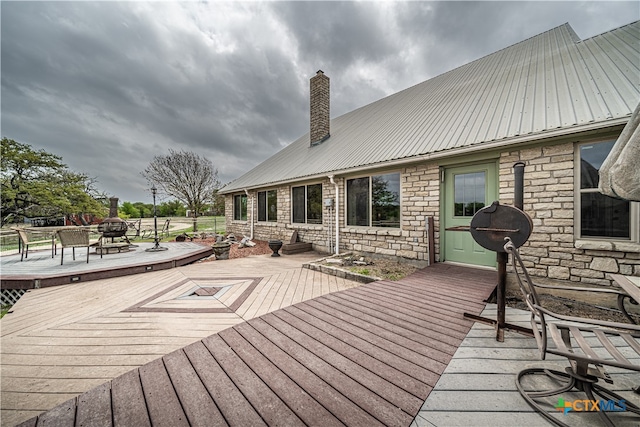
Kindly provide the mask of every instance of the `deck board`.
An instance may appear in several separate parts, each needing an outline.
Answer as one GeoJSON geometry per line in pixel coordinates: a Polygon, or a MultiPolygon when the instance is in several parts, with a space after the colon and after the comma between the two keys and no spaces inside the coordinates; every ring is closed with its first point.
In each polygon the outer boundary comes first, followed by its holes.
{"type": "Polygon", "coordinates": [[[447,355],[453,354],[457,348],[457,339],[441,333],[434,333],[428,330],[416,331],[412,329],[404,329],[405,325],[411,327],[407,322],[394,322],[394,317],[374,314],[358,310],[359,306],[348,301],[325,298],[321,301],[313,301],[335,310],[340,317],[371,331],[380,336],[397,343],[407,348],[412,348],[416,351],[435,360],[441,360],[446,359],[447,355]]]}
{"type": "Polygon", "coordinates": [[[386,380],[420,398],[422,403],[424,384],[410,375],[412,369],[407,369],[408,373],[403,372],[390,363],[385,363],[377,358],[385,355],[368,345],[367,341],[361,340],[356,346],[352,345],[354,337],[345,332],[341,333],[333,329],[337,336],[331,335],[327,329],[331,329],[331,326],[299,311],[289,310],[273,313],[290,324],[295,323],[297,328],[309,336],[360,365],[364,368],[381,376],[386,380]],[[361,351],[360,346],[366,347],[361,351]]]}
{"type": "Polygon", "coordinates": [[[226,425],[224,418],[199,378],[195,370],[189,361],[183,350],[177,350],[163,357],[165,367],[170,377],[178,397],[186,414],[188,421],[191,426],[219,426],[226,425]]]}
{"type": "Polygon", "coordinates": [[[268,324],[314,355],[333,367],[337,371],[348,377],[350,386],[372,392],[370,396],[366,396],[367,400],[376,406],[375,410],[379,415],[382,422],[389,425],[401,425],[405,413],[397,409],[407,404],[411,407],[418,399],[374,373],[362,368],[359,364],[352,361],[322,344],[280,319],[277,315],[272,313],[263,318],[268,324]]]}
{"type": "Polygon", "coordinates": [[[413,307],[388,300],[380,297],[376,298],[369,295],[362,295],[354,293],[350,293],[342,298],[360,307],[368,309],[379,314],[384,319],[391,317],[400,324],[417,326],[418,330],[425,328],[458,338],[464,338],[469,325],[468,320],[465,325],[460,325],[450,319],[451,316],[444,316],[439,317],[427,310],[421,313],[413,307]],[[415,314],[423,314],[419,317],[415,314]]]}
{"type": "Polygon", "coordinates": [[[274,364],[265,357],[247,341],[235,329],[228,329],[220,334],[227,344],[231,346],[238,355],[265,383],[274,393],[278,395],[289,408],[307,425],[338,426],[344,425],[339,420],[308,394],[306,390],[298,385],[285,374],[274,364]]]}
{"type": "Polygon", "coordinates": [[[76,425],[81,426],[99,426],[106,427],[112,425],[111,383],[105,383],[79,396],[77,400],[76,425]]]}
{"type": "Polygon", "coordinates": [[[214,358],[201,341],[200,341],[184,348],[184,350],[192,365],[198,374],[203,384],[218,406],[226,421],[229,425],[244,426],[259,426],[266,425],[263,420],[214,358]]]}
{"type": "Polygon", "coordinates": [[[341,323],[343,327],[348,329],[356,335],[361,337],[366,340],[435,373],[441,372],[446,366],[443,362],[438,361],[438,359],[446,359],[447,355],[440,350],[428,347],[423,343],[416,343],[396,334],[392,331],[387,330],[361,320],[354,316],[334,309],[323,304],[318,301],[310,301],[305,305],[303,305],[299,308],[310,311],[316,310],[324,315],[333,317],[337,321],[341,323]]]}
{"type": "Polygon", "coordinates": [[[145,399],[149,413],[149,417],[153,426],[169,427],[173,426],[177,427],[188,426],[188,421],[173,387],[171,380],[162,360],[163,359],[157,359],[139,368],[140,377],[145,399]]]}
{"type": "Polygon", "coordinates": [[[122,427],[132,425],[143,427],[151,427],[151,422],[147,412],[138,369],[134,369],[113,380],[111,384],[112,396],[112,404],[114,427],[122,427]]]}
{"type": "MultiPolygon", "coordinates": [[[[140,425],[375,425],[410,426],[473,324],[461,316],[465,310],[479,315],[494,285],[495,273],[459,267],[443,266],[424,269],[398,282],[382,281],[327,294],[334,289],[345,289],[345,280],[305,269],[281,272],[255,283],[255,288],[238,309],[246,320],[156,359],[80,396],[78,408],[88,399],[97,399],[111,389],[114,423],[121,426],[129,419],[140,425]],[[324,294],[306,301],[315,294],[324,294]]],[[[61,347],[61,340],[74,340],[72,333],[86,331],[86,340],[98,339],[99,324],[113,325],[106,333],[122,347],[135,332],[118,333],[119,328],[128,329],[139,316],[140,335],[153,323],[151,313],[126,313],[132,316],[125,323],[120,312],[96,321],[85,319],[73,326],[69,324],[45,337],[61,347]]],[[[159,340],[166,338],[158,333],[143,338],[154,351],[160,350],[159,340]]],[[[65,412],[58,406],[40,417],[62,416],[65,412]]],[[[172,334],[168,339],[177,344],[181,339],[172,334]]],[[[42,339],[45,333],[39,332],[30,339],[42,339]]],[[[190,316],[177,316],[188,324],[190,316]]],[[[77,404],[73,399],[66,407],[77,404]]]]}
{"type": "Polygon", "coordinates": [[[390,342],[371,334],[367,335],[367,331],[346,325],[323,312],[315,311],[307,305],[299,305],[286,310],[293,313],[304,321],[308,316],[313,318],[314,324],[319,325],[320,329],[354,348],[359,349],[374,358],[414,378],[422,384],[435,384],[438,378],[436,374],[411,361],[407,357],[411,352],[396,346],[390,342]]]}
{"type": "MultiPolygon", "coordinates": [[[[248,323],[252,326],[282,350],[290,357],[302,365],[309,371],[320,378],[343,395],[351,400],[363,410],[379,420],[384,413],[380,414],[381,410],[377,405],[378,403],[385,404],[383,400],[369,390],[362,386],[321,358],[294,341],[268,323],[267,323],[263,316],[248,323]]],[[[381,421],[373,421],[368,425],[382,425],[381,421]]]]}
{"type": "Polygon", "coordinates": [[[68,400],[57,406],[51,410],[43,414],[38,417],[38,424],[45,426],[48,425],[53,425],[57,427],[75,427],[75,421],[76,409],[77,401],[75,397],[68,400]]]}
{"type": "Polygon", "coordinates": [[[245,397],[262,417],[268,425],[280,424],[290,426],[305,425],[294,413],[242,360],[227,344],[220,336],[215,335],[202,340],[209,351],[245,397]]]}
{"type": "Polygon", "coordinates": [[[339,419],[347,425],[370,425],[378,423],[372,417],[326,382],[317,375],[310,371],[301,363],[289,355],[272,341],[268,339],[255,328],[253,322],[240,324],[235,330],[256,348],[260,348],[267,358],[276,365],[291,379],[306,390],[316,400],[339,419]]]}

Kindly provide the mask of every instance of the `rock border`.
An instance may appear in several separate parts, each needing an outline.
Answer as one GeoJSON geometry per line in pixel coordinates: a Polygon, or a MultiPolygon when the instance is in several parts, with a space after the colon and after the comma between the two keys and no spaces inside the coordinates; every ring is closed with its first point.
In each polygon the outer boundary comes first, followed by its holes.
{"type": "Polygon", "coordinates": [[[321,264],[328,259],[345,256],[345,254],[341,254],[337,256],[334,255],[306,263],[304,263],[301,267],[327,274],[365,284],[377,281],[384,280],[374,276],[368,276],[331,266],[321,264]]]}

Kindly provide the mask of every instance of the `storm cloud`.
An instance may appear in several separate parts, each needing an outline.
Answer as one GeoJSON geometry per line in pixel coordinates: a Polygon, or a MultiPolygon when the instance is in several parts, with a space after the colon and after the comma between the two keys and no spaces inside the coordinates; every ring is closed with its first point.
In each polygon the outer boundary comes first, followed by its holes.
{"type": "Polygon", "coordinates": [[[566,22],[584,39],[640,18],[637,2],[411,2],[1,2],[2,136],[60,155],[70,168],[97,178],[98,188],[125,201],[150,201],[148,185],[139,173],[155,155],[167,154],[169,149],[193,151],[212,160],[223,183],[230,182],[308,131],[309,78],[320,68],[331,78],[331,117],[335,117],[566,22]]]}

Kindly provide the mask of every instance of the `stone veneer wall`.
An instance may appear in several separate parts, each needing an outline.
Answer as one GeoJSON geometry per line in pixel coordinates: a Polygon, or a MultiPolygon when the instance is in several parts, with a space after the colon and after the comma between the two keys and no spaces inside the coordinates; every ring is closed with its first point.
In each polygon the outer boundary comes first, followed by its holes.
{"type": "MultiPolygon", "coordinates": [[[[329,220],[332,224],[335,220],[335,212],[329,216],[329,208],[323,208],[323,224],[292,224],[291,219],[291,186],[282,186],[277,188],[278,200],[277,222],[254,222],[254,238],[260,240],[281,239],[284,243],[288,242],[294,230],[298,230],[299,241],[313,243],[314,249],[320,252],[329,252],[328,241],[329,220]]],[[[243,235],[250,236],[251,198],[254,198],[254,218],[257,218],[257,191],[250,191],[247,207],[247,221],[227,221],[227,233],[233,233],[239,236],[243,235]]],[[[328,179],[322,182],[323,188],[323,198],[334,197],[335,189],[328,179]]],[[[227,218],[233,218],[233,195],[227,195],[225,199],[225,214],[227,218]]],[[[335,231],[333,228],[332,239],[334,239],[335,231]]],[[[341,215],[344,210],[341,205],[341,215]]],[[[317,182],[310,183],[317,184],[317,182]]]]}
{"type": "MultiPolygon", "coordinates": [[[[515,150],[502,153],[499,160],[499,199],[502,204],[512,204],[514,195],[513,164],[521,160],[526,164],[524,178],[524,209],[532,218],[534,226],[532,236],[520,251],[531,274],[535,276],[608,286],[607,273],[619,273],[627,275],[640,275],[640,244],[590,240],[575,240],[574,235],[574,146],[572,142],[553,145],[515,150]]],[[[384,256],[400,257],[421,264],[426,264],[428,259],[427,217],[434,216],[436,262],[440,260],[440,184],[438,163],[433,162],[400,169],[402,222],[400,229],[370,228],[342,226],[340,230],[340,252],[352,251],[384,256]]],[[[298,230],[301,242],[313,242],[315,250],[328,253],[328,221],[334,222],[335,214],[329,215],[329,210],[324,208],[323,225],[292,224],[290,218],[290,186],[278,187],[278,223],[255,223],[254,238],[264,240],[277,238],[288,241],[293,230],[298,230]]],[[[249,223],[228,220],[227,232],[249,235],[249,223]]],[[[344,177],[337,180],[340,190],[340,219],[344,221],[344,177]]],[[[327,178],[323,182],[323,198],[335,197],[334,187],[327,178]]],[[[228,218],[232,218],[233,198],[227,195],[226,212],[228,218]]],[[[254,211],[258,208],[255,201],[254,211]]]]}
{"type": "Polygon", "coordinates": [[[415,261],[420,264],[426,264],[428,260],[428,245],[427,222],[428,216],[434,216],[435,242],[436,261],[438,260],[439,248],[439,198],[440,190],[438,164],[432,163],[403,168],[400,172],[401,192],[401,228],[370,228],[345,226],[341,228],[341,241],[346,250],[398,257],[415,261]]]}
{"type": "MultiPolygon", "coordinates": [[[[419,165],[401,169],[401,199],[402,220],[400,229],[390,228],[373,228],[344,226],[340,227],[340,252],[351,251],[382,256],[391,256],[413,261],[424,266],[428,260],[427,217],[434,216],[436,261],[439,253],[439,199],[440,189],[438,164],[433,163],[428,165],[419,165]]],[[[290,217],[291,207],[290,196],[291,186],[280,186],[278,190],[278,223],[254,223],[254,238],[261,240],[278,239],[288,241],[293,230],[297,230],[301,241],[313,243],[314,249],[323,252],[329,252],[329,223],[331,223],[331,241],[335,240],[335,212],[331,213],[327,207],[323,208],[323,224],[292,224],[290,217]]],[[[239,235],[250,235],[249,221],[227,221],[227,232],[239,235]]],[[[336,179],[340,194],[340,217],[342,221],[345,216],[344,195],[345,178],[336,179]]],[[[323,182],[323,198],[335,198],[335,187],[326,178],[323,182]]],[[[225,212],[228,219],[233,217],[233,195],[226,196],[225,212]]],[[[249,192],[248,211],[251,209],[251,197],[254,197],[254,218],[257,217],[257,201],[256,192],[249,192]]],[[[252,217],[248,212],[248,220],[252,217]]]]}
{"type": "Polygon", "coordinates": [[[574,236],[574,215],[580,214],[574,211],[574,143],[565,143],[501,153],[500,162],[500,203],[512,205],[514,196],[513,164],[518,161],[526,163],[524,177],[524,209],[532,218],[534,227],[530,239],[520,250],[529,272],[534,276],[600,285],[610,285],[607,273],[619,273],[627,275],[640,275],[640,246],[636,244],[591,240],[576,240],[574,236]]]}

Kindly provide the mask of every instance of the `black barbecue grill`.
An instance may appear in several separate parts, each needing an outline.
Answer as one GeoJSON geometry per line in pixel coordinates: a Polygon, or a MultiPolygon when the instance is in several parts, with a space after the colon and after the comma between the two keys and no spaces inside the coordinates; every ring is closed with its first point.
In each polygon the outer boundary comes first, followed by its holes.
{"type": "Polygon", "coordinates": [[[516,247],[522,246],[530,237],[533,227],[532,219],[523,210],[523,191],[524,163],[519,162],[514,165],[515,186],[514,191],[514,206],[502,205],[495,200],[490,206],[482,208],[473,216],[468,230],[476,242],[486,249],[496,252],[498,268],[498,282],[496,289],[497,319],[493,320],[467,313],[463,313],[465,317],[478,321],[495,325],[497,330],[496,338],[499,342],[504,340],[504,328],[527,334],[533,334],[530,329],[520,327],[516,325],[507,324],[505,320],[506,302],[506,268],[508,261],[508,256],[504,249],[505,239],[509,237],[516,247]]]}
{"type": "Polygon", "coordinates": [[[488,206],[483,208],[476,213],[472,219],[469,230],[473,238],[478,244],[486,249],[496,252],[504,252],[505,238],[509,237],[516,247],[522,246],[528,239],[532,231],[533,225],[531,218],[524,212],[516,207],[505,205],[500,205],[497,201],[488,206]]]}

